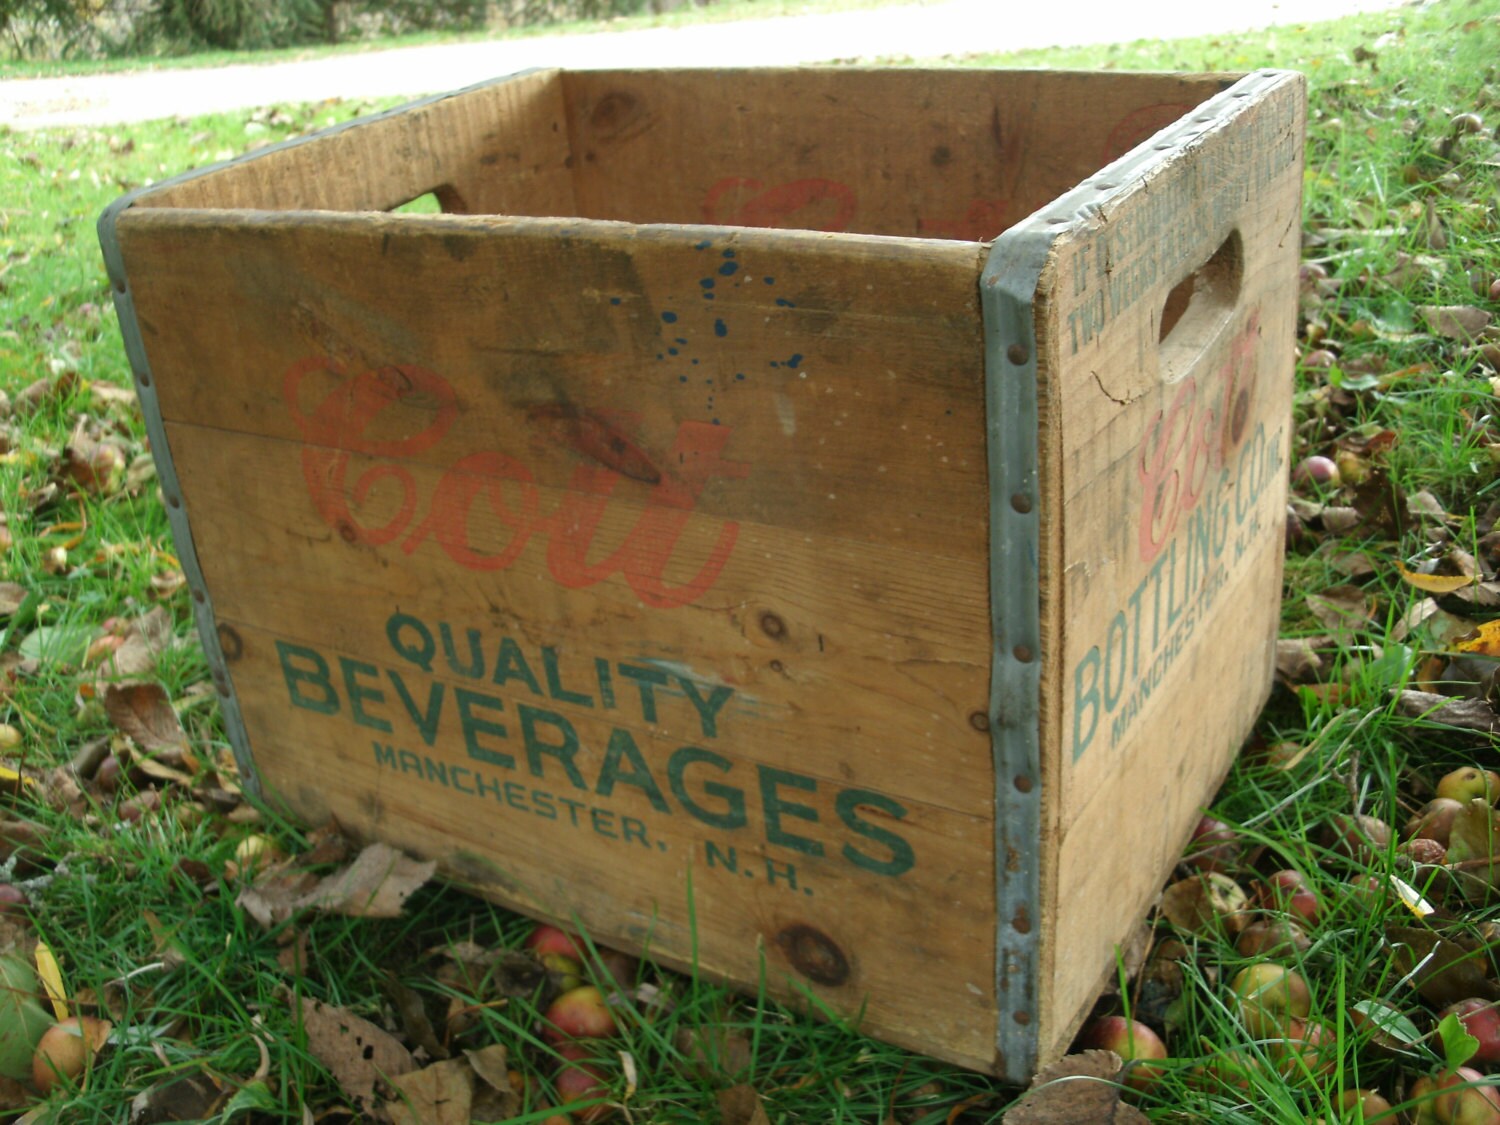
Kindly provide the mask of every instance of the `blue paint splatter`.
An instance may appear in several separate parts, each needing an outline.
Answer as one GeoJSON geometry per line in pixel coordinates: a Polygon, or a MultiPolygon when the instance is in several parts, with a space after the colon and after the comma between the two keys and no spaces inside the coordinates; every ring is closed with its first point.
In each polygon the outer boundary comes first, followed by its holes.
{"type": "Polygon", "coordinates": [[[685,375],[679,375],[679,383],[687,383],[689,378],[685,375]]]}
{"type": "Polygon", "coordinates": [[[719,418],[716,417],[711,420],[713,425],[717,426],[721,424],[719,418]]]}
{"type": "Polygon", "coordinates": [[[743,381],[746,377],[743,372],[739,372],[735,374],[736,381],[743,381]]]}
{"type": "Polygon", "coordinates": [[[717,337],[726,337],[728,334],[728,328],[723,319],[715,319],[714,330],[717,337]]]}
{"type": "Polygon", "coordinates": [[[738,264],[732,261],[727,261],[719,267],[718,273],[723,276],[731,276],[738,271],[738,264]]]}
{"type": "Polygon", "coordinates": [[[704,250],[710,248],[712,244],[710,240],[705,240],[696,244],[694,248],[698,250],[704,250]]]}
{"type": "Polygon", "coordinates": [[[798,367],[803,360],[803,356],[799,353],[793,355],[786,361],[786,365],[790,368],[794,369],[798,367]]]}
{"type": "MultiPolygon", "coordinates": [[[[700,361],[696,358],[691,360],[692,365],[698,365],[700,361]]],[[[685,376],[684,379],[685,382],[685,376]]]]}
{"type": "Polygon", "coordinates": [[[622,304],[622,298],[617,296],[615,297],[611,297],[610,300],[611,305],[618,306],[622,304]]]}
{"type": "Polygon", "coordinates": [[[776,361],[770,361],[768,365],[772,368],[778,368],[782,365],[776,361]]]}
{"type": "Polygon", "coordinates": [[[714,278],[710,277],[700,279],[699,284],[703,289],[712,289],[716,283],[714,278]]]}
{"type": "Polygon", "coordinates": [[[795,308],[796,306],[792,301],[782,298],[778,298],[774,301],[777,306],[789,308],[795,308]]]}
{"type": "Polygon", "coordinates": [[[732,259],[736,256],[736,252],[732,249],[727,249],[723,251],[722,256],[727,259],[732,259]]]}
{"type": "Polygon", "coordinates": [[[676,313],[671,311],[664,311],[661,315],[662,321],[669,324],[671,323],[675,323],[678,318],[676,313]]]}
{"type": "Polygon", "coordinates": [[[763,279],[763,280],[766,285],[771,285],[775,283],[774,277],[768,276],[763,279]]]}
{"type": "Polygon", "coordinates": [[[685,338],[677,337],[679,338],[675,338],[675,342],[680,345],[687,345],[689,341],[685,338]]]}
{"type": "Polygon", "coordinates": [[[660,361],[664,359],[665,357],[663,353],[657,353],[656,359],[660,361]]]}
{"type": "Polygon", "coordinates": [[[679,350],[674,347],[668,349],[668,354],[674,356],[679,355],[679,350]]]}

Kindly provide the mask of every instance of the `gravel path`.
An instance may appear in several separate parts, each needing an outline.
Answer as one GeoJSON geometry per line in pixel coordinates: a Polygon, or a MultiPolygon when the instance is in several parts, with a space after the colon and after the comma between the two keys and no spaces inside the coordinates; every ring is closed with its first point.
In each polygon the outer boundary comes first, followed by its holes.
{"type": "Polygon", "coordinates": [[[1331,18],[1353,12],[1394,8],[1402,0],[1243,0],[1223,5],[1194,0],[1147,0],[1146,4],[1081,0],[936,0],[922,5],[711,24],[380,50],[307,61],[81,77],[0,80],[0,125],[26,129],[109,124],[254,107],[268,103],[435,93],[538,65],[574,68],[785,65],[900,56],[930,58],[977,52],[1211,34],[1331,18]]]}

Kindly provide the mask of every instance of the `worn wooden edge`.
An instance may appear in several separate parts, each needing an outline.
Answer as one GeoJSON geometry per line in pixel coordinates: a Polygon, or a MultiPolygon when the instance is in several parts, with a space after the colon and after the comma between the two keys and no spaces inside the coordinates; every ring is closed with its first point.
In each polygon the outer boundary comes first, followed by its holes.
{"type": "Polygon", "coordinates": [[[100,240],[109,273],[121,334],[144,419],[175,548],[192,597],[195,620],[243,788],[258,799],[263,796],[228,667],[218,636],[215,614],[200,565],[180,484],[170,453],[164,423],[131,294],[125,280],[112,214],[100,222],[100,240]]]}
{"type": "Polygon", "coordinates": [[[535,73],[541,68],[532,68],[482,82],[466,88],[421,99],[200,168],[130,192],[109,203],[97,221],[96,229],[135,389],[140,402],[176,551],[192,596],[195,621],[220,705],[223,722],[245,790],[258,799],[265,798],[217,629],[212,602],[197,555],[191,528],[168,441],[153,376],[137,316],[118,234],[118,222],[127,211],[157,193],[228,168],[326,138],[343,131],[535,73]]]}

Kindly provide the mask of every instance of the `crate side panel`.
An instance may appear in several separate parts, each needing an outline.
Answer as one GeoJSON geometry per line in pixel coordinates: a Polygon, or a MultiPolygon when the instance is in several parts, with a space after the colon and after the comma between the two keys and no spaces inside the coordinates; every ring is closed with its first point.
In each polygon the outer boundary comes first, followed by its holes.
{"type": "MultiPolygon", "coordinates": [[[[286,502],[305,490],[300,446],[172,423],[167,432],[200,533],[221,545],[203,565],[219,617],[228,622],[277,621],[286,640],[393,656],[392,636],[420,652],[435,637],[429,666],[459,679],[493,684],[505,639],[586,637],[594,650],[656,669],[707,667],[736,690],[724,716],[734,715],[741,751],[778,768],[811,771],[824,783],[894,790],[907,797],[975,816],[989,815],[990,795],[971,775],[986,742],[982,719],[988,668],[974,655],[984,650],[983,563],[944,560],[897,548],[876,548],[737,520],[733,554],[708,597],[670,612],[682,642],[648,655],[642,648],[640,601],[627,574],[615,569],[590,585],[570,589],[556,583],[546,550],[526,552],[500,572],[457,569],[439,541],[377,547],[340,541],[310,505],[286,502]],[[387,607],[386,614],[332,614],[325,607],[342,604],[387,607]]],[[[685,586],[711,563],[725,536],[723,521],[698,518],[686,523],[663,577],[670,587],[685,586]]],[[[650,506],[615,497],[602,511],[590,554],[613,557],[651,514],[650,506]]],[[[347,478],[357,481],[378,473],[405,474],[415,495],[432,495],[445,486],[438,470],[354,457],[347,478]]],[[[559,683],[597,682],[595,657],[554,643],[559,683]]],[[[540,488],[538,510],[584,512],[591,496],[540,488]]],[[[495,513],[476,510],[469,525],[476,538],[503,532],[495,513]]],[[[678,721],[693,715],[681,688],[670,683],[661,690],[680,699],[678,721]]],[[[613,694],[633,700],[639,687],[626,678],[613,694]]],[[[403,736],[415,740],[421,731],[407,722],[403,736]]],[[[600,706],[596,689],[583,709],[600,706]]]]}
{"type": "MultiPolygon", "coordinates": [[[[457,450],[482,449],[500,433],[539,485],[568,488],[584,463],[621,469],[621,489],[690,487],[694,511],[971,560],[986,555],[986,529],[974,506],[986,487],[975,247],[851,239],[831,241],[785,232],[639,230],[622,225],[404,217],[276,217],[274,221],[219,222],[216,216],[130,212],[120,222],[122,245],[142,263],[131,276],[167,418],[364,451],[401,446],[403,458],[447,468],[457,450]],[[347,423],[341,405],[382,379],[407,382],[385,400],[361,400],[360,433],[324,433],[347,423]],[[233,380],[195,378],[229,354],[244,375],[233,380]]],[[[351,514],[357,526],[387,521],[378,491],[351,514]]]]}
{"type": "Polygon", "coordinates": [[[1112,75],[1036,71],[803,69],[794,70],[571,72],[564,75],[578,169],[578,197],[582,214],[638,222],[698,222],[969,240],[989,240],[1221,89],[1222,79],[1206,76],[1112,75]]]}
{"type": "Polygon", "coordinates": [[[1047,289],[1043,350],[1061,421],[1062,601],[1068,627],[1055,647],[1061,706],[1049,739],[1057,753],[1057,946],[1052,1017],[1044,1036],[1063,1047],[1113,963],[1113,950],[1159,890],[1203,805],[1210,800],[1269,691],[1278,617],[1292,378],[1304,98],[1300,76],[1267,74],[1250,78],[1175,135],[1163,162],[1058,239],[1047,289]]]}
{"type": "Polygon", "coordinates": [[[141,196],[135,205],[148,207],[276,210],[385,211],[432,191],[448,211],[483,214],[564,215],[575,212],[561,81],[556,70],[527,73],[334,128],[187,177],[141,196]]]}
{"type": "Polygon", "coordinates": [[[690,950],[685,881],[691,873],[704,964],[752,988],[763,948],[778,995],[795,997],[787,972],[839,1012],[865,1011],[865,1030],[981,1069],[993,1065],[993,874],[989,742],[973,723],[989,692],[984,487],[950,451],[972,447],[983,464],[976,251],[960,246],[838,246],[821,237],[607,229],[572,243],[559,224],[528,244],[514,224],[258,217],[227,226],[159,212],[122,219],[122,244],[138,292],[141,324],[237,697],[264,784],[308,818],[324,815],[436,857],[501,900],[560,918],[575,912],[603,937],[640,944],[655,909],[653,949],[680,962],[690,950]],[[948,535],[902,539],[906,504],[948,535]],[[724,303],[704,300],[705,261],[715,263],[724,303]],[[930,802],[913,797],[913,761],[919,764],[930,802]]]}

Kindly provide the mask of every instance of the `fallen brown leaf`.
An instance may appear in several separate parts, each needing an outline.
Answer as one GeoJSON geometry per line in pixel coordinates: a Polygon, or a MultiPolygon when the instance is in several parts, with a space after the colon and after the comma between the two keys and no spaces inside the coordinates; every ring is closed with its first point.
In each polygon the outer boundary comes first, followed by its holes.
{"type": "Polygon", "coordinates": [[[348,867],[326,877],[300,900],[299,906],[348,916],[390,918],[399,916],[406,900],[434,875],[437,864],[433,861],[417,861],[382,842],[366,846],[348,867]]]}
{"type": "Polygon", "coordinates": [[[143,750],[152,754],[162,751],[173,752],[179,759],[187,744],[187,737],[164,687],[155,681],[117,682],[107,685],[103,694],[103,702],[106,713],[117,729],[128,736],[143,750]]]}
{"type": "Polygon", "coordinates": [[[1398,708],[1409,717],[1420,718],[1438,725],[1493,734],[1500,733],[1500,717],[1484,699],[1457,699],[1433,693],[1413,690],[1402,690],[1398,698],[1398,708]]]}
{"type": "Polygon", "coordinates": [[[722,1125],[771,1125],[758,1091],[749,1083],[741,1083],[720,1091],[717,1096],[722,1125]]]}
{"type": "Polygon", "coordinates": [[[386,1088],[394,1078],[415,1071],[415,1064],[408,1050],[387,1032],[370,1022],[343,1009],[301,997],[294,1002],[298,1005],[309,1052],[329,1071],[357,1111],[370,1114],[378,1105],[377,1090],[386,1088]]]}
{"type": "Polygon", "coordinates": [[[1121,1057],[1112,1051],[1093,1050],[1067,1056],[1037,1073],[1026,1096],[1002,1117],[1006,1125],[1143,1125],[1148,1120],[1141,1111],[1121,1101],[1117,1077],[1123,1064],[1121,1057]]]}
{"type": "Polygon", "coordinates": [[[1430,331],[1439,336],[1467,341],[1472,341],[1479,338],[1491,321],[1491,315],[1483,309],[1472,306],[1418,306],[1417,311],[1427,325],[1430,331]]]}

